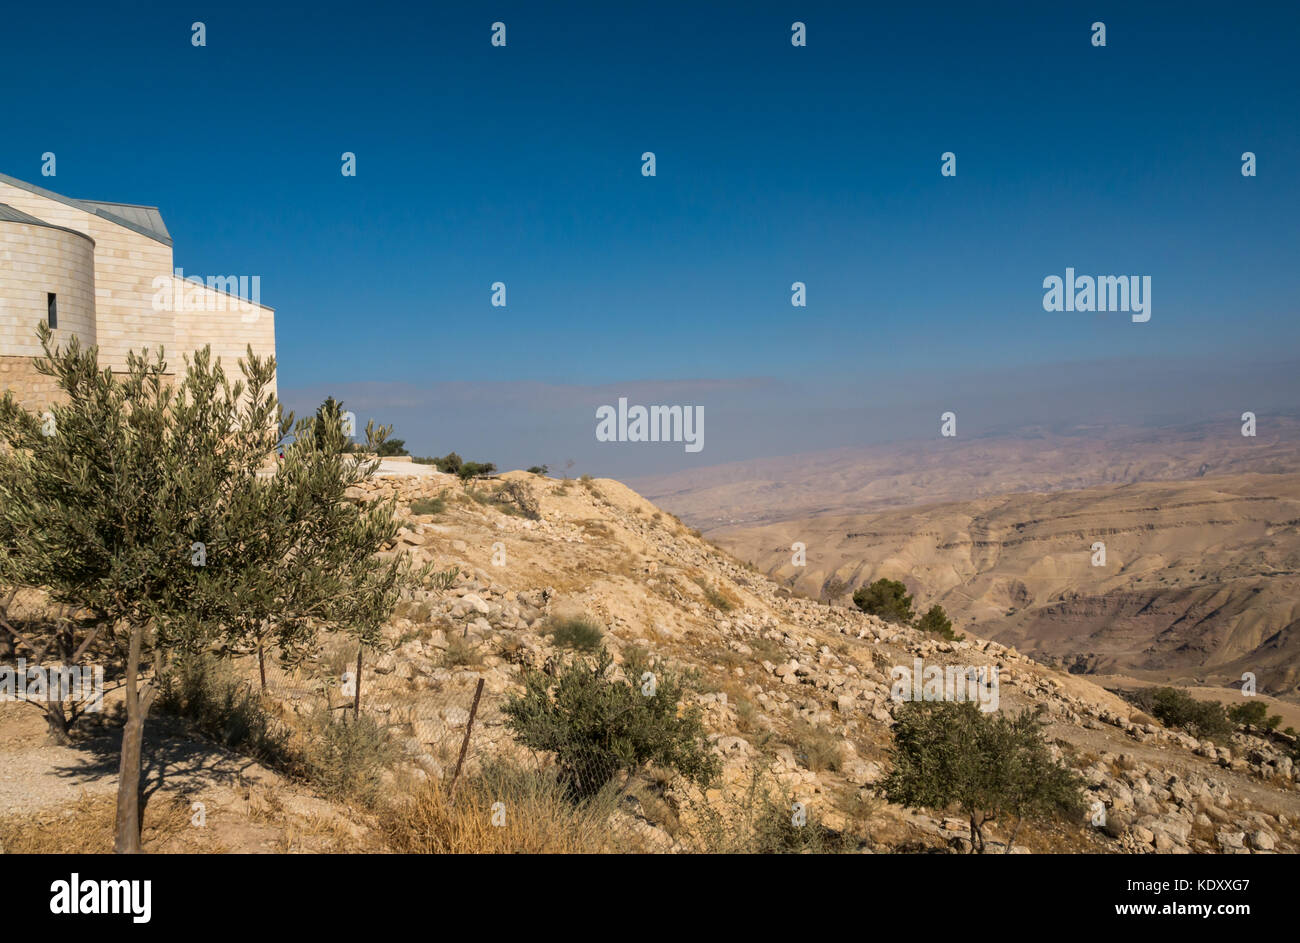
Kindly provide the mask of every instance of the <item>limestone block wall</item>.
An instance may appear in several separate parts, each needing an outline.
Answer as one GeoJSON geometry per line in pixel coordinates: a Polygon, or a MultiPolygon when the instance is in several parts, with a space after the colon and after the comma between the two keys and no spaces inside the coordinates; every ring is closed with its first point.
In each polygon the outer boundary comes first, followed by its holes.
{"type": "Polygon", "coordinates": [[[101,365],[125,370],[127,352],[147,348],[154,351],[160,344],[168,351],[175,346],[173,323],[168,313],[154,310],[155,279],[173,272],[172,248],[91,214],[90,234],[96,239],[96,294],[97,328],[101,365]]]}
{"type": "Polygon", "coordinates": [[[95,273],[95,243],[85,235],[56,227],[0,220],[0,355],[32,358],[42,352],[35,332],[37,324],[48,319],[48,293],[57,295],[56,343],[62,346],[75,335],[85,347],[96,344],[95,273]]]}
{"type": "Polygon", "coordinates": [[[179,374],[183,368],[180,353],[188,354],[210,345],[214,359],[219,358],[227,374],[232,380],[242,378],[237,361],[246,356],[248,344],[258,356],[269,356],[275,353],[274,311],[264,306],[173,276],[173,293],[175,312],[175,357],[169,356],[169,367],[179,374]]]}
{"type": "Polygon", "coordinates": [[[173,256],[171,247],[87,211],[0,181],[0,202],[52,224],[85,233],[95,242],[95,301],[97,332],[101,365],[124,371],[128,351],[163,346],[168,350],[175,349],[175,335],[169,312],[156,310],[153,301],[156,290],[154,280],[160,276],[172,276],[173,256]]]}
{"type": "Polygon", "coordinates": [[[0,396],[6,390],[12,390],[19,403],[27,410],[38,413],[42,412],[52,404],[65,398],[64,394],[58,388],[54,378],[41,375],[36,372],[32,358],[24,356],[0,356],[0,396]]]}

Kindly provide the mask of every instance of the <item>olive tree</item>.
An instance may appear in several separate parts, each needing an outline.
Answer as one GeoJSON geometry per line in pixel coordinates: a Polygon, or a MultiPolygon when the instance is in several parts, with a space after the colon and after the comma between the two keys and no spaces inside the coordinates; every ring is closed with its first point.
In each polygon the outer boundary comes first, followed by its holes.
{"type": "Polygon", "coordinates": [[[1023,819],[1077,812],[1082,808],[1081,778],[1051,758],[1039,715],[1027,709],[1014,716],[982,712],[973,702],[910,702],[900,706],[894,726],[893,769],[882,785],[887,799],[912,807],[944,808],[956,804],[969,821],[971,852],[985,852],[984,825],[1010,815],[1016,819],[1006,850],[1010,851],[1023,819]]]}
{"type": "MultiPolygon", "coordinates": [[[[47,327],[37,328],[44,353],[34,366],[57,383],[60,399],[39,417],[21,407],[9,393],[0,402],[0,531],[7,541],[0,559],[0,579],[11,586],[38,589],[55,605],[66,606],[96,633],[92,643],[122,673],[126,723],[122,740],[114,850],[127,853],[140,850],[140,783],[144,726],[167,660],[176,652],[209,649],[227,653],[272,640],[292,657],[313,647],[321,632],[346,631],[372,645],[401,594],[419,579],[405,556],[382,562],[376,555],[397,532],[391,501],[360,508],[345,493],[371,476],[375,466],[344,454],[346,439],[334,416],[322,424],[285,417],[273,391],[275,361],[252,353],[239,362],[242,379],[233,382],[206,348],[186,360],[183,378],[173,383],[162,354],[131,353],[123,375],[98,367],[96,348],[82,349],[75,338],[59,349],[47,327]]],[[[370,427],[371,439],[387,435],[370,427]]]]}

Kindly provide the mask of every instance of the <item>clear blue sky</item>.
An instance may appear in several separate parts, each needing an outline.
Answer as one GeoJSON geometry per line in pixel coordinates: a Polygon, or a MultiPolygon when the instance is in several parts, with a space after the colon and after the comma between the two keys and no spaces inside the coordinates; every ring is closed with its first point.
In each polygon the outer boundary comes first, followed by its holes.
{"type": "MultiPolygon", "coordinates": [[[[944,376],[965,377],[963,408],[979,414],[979,376],[993,399],[1052,400],[1050,391],[1016,387],[1021,370],[1049,385],[1056,364],[1105,363],[1106,376],[1159,373],[1162,385],[1185,383],[1189,410],[1241,412],[1237,401],[1196,403],[1205,369],[1250,380],[1256,363],[1295,360],[1300,232],[1300,5],[1291,2],[834,4],[828,3],[376,3],[8,4],[4,15],[2,171],[75,197],[159,205],[176,242],[176,264],[190,274],[261,275],[263,302],[276,308],[281,392],[300,409],[330,391],[392,422],[417,453],[452,449],[512,465],[578,455],[592,473],[666,468],[907,434],[852,413],[860,396],[895,416],[931,403],[889,403],[890,390],[925,388],[944,400],[944,376]],[[627,387],[693,402],[720,388],[760,417],[743,421],[720,400],[708,428],[718,445],[692,457],[677,449],[603,451],[593,443],[594,408],[627,387]],[[1151,275],[1152,321],[1133,325],[1126,315],[1043,312],[1041,280],[1072,265],[1081,273],[1151,275]],[[790,307],[790,283],[807,282],[809,307],[790,307]],[[508,308],[490,308],[490,284],[507,282],[508,308]],[[790,46],[791,21],[807,23],[808,47],[790,46]],[[57,153],[58,177],[40,177],[40,155],[57,153]],[[641,177],[640,154],[656,152],[658,177],[641,177]],[[1241,176],[1241,152],[1257,153],[1258,177],[1241,176]],[[939,175],[942,152],[956,152],[958,176],[939,175]],[[340,175],[341,152],[356,152],[358,176],[340,175]],[[494,20],[507,23],[507,47],[489,45],[494,20]],[[1107,47],[1092,47],[1090,23],[1106,22],[1107,47]],[[206,23],[207,47],[192,47],[190,23],[206,23]]],[[[1243,388],[1243,398],[1294,404],[1295,387],[1243,388]]]]}

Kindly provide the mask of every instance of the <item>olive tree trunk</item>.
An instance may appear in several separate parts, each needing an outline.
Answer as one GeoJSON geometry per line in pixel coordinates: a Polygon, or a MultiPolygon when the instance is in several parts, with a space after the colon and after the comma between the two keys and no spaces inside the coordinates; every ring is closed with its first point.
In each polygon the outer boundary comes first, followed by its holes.
{"type": "Polygon", "coordinates": [[[127,720],[123,731],[117,800],[114,852],[120,854],[135,854],[141,851],[141,799],[142,749],[145,720],[156,691],[156,683],[141,687],[139,679],[141,656],[147,625],[143,623],[131,624],[127,661],[125,701],[127,720]]]}

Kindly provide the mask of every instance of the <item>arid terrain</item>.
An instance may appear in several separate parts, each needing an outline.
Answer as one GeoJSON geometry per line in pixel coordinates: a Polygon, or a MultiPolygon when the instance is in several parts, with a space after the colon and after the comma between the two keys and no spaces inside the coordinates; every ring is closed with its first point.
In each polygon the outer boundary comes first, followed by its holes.
{"type": "Polygon", "coordinates": [[[719,528],[713,535],[724,545],[780,582],[816,596],[834,579],[851,588],[881,577],[905,581],[923,607],[940,603],[960,628],[1016,645],[1036,657],[1058,661],[1079,672],[1141,671],[1154,677],[1228,681],[1255,671],[1261,689],[1279,693],[1295,690],[1300,671],[1300,474],[1212,476],[1188,482],[1144,483],[1041,494],[1027,493],[857,515],[828,515],[749,528],[719,528]],[[798,540],[806,544],[807,565],[793,566],[790,547],[798,540]],[[1092,548],[1098,541],[1106,546],[1104,566],[1092,548]]]}
{"type": "Polygon", "coordinates": [[[1076,672],[1117,673],[1193,686],[1239,684],[1244,672],[1254,672],[1260,689],[1291,697],[1300,681],[1297,591],[1300,582],[1300,455],[1293,421],[1277,420],[1253,439],[1230,422],[1152,432],[1125,429],[959,442],[941,440],[718,467],[641,483],[646,492],[777,581],[815,597],[845,594],[880,577],[903,580],[924,607],[941,604],[960,628],[993,638],[1076,672]],[[802,566],[791,549],[796,541],[807,548],[802,566]],[[1094,552],[1095,543],[1105,544],[1104,565],[1094,552]]]}
{"type": "MultiPolygon", "coordinates": [[[[1240,731],[1218,745],[1166,728],[1086,678],[1042,665],[964,623],[965,639],[953,642],[800,596],[713,545],[627,487],[613,480],[558,481],[516,471],[468,490],[450,476],[426,473],[377,480],[358,499],[398,495],[405,525],[390,553],[409,553],[456,577],[405,602],[385,630],[386,651],[368,657],[362,672],[362,711],[381,725],[397,752],[383,778],[391,802],[426,784],[446,781],[468,723],[474,685],[485,682],[469,742],[466,782],[496,759],[548,763],[515,743],[500,711],[507,694],[520,690],[523,665],[546,667],[563,653],[546,629],[556,614],[582,613],[594,620],[618,663],[643,650],[663,665],[694,671],[711,748],[722,762],[722,778],[705,791],[645,771],[626,782],[613,805],[565,839],[522,812],[480,840],[508,850],[743,850],[741,825],[756,782],[769,783],[777,796],[807,804],[811,820],[857,852],[960,851],[966,824],[941,810],[914,811],[885,801],[877,787],[889,768],[890,724],[900,702],[891,698],[890,669],[922,658],[929,664],[999,668],[1001,710],[1042,707],[1052,752],[1085,777],[1089,802],[1105,810],[1104,825],[1083,820],[1022,828],[1014,851],[1143,852],[1292,852],[1300,850],[1300,793],[1288,746],[1240,731]],[[516,480],[538,500],[536,519],[511,511],[494,491],[516,480]],[[434,498],[426,513],[409,513],[411,501],[434,498]]],[[[177,720],[151,720],[146,850],[408,850],[433,846],[417,809],[394,818],[357,803],[319,798],[311,785],[229,753],[177,720]],[[193,801],[205,802],[207,824],[197,827],[190,818],[193,801]]],[[[92,732],[69,748],[45,746],[30,705],[0,704],[0,840],[11,850],[106,850],[110,839],[111,730],[92,732]]],[[[306,671],[272,675],[264,703],[291,722],[312,698],[332,696],[306,671]]],[[[459,811],[488,820],[487,799],[467,786],[459,811]]],[[[1008,822],[992,825],[991,841],[1006,843],[1008,822]]],[[[245,659],[240,669],[252,680],[256,668],[245,659]]]]}

